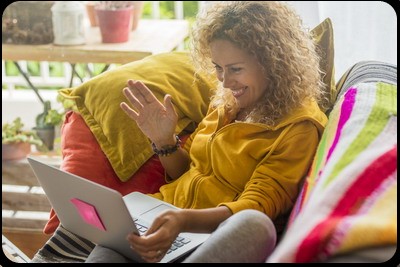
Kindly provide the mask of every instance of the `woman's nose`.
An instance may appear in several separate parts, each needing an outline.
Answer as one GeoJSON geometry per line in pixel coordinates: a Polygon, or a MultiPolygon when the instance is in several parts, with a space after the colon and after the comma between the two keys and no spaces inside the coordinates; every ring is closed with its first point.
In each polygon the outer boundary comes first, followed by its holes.
{"type": "Polygon", "coordinates": [[[225,72],[222,76],[222,83],[224,88],[228,88],[232,87],[232,85],[234,82],[231,76],[225,72]]]}

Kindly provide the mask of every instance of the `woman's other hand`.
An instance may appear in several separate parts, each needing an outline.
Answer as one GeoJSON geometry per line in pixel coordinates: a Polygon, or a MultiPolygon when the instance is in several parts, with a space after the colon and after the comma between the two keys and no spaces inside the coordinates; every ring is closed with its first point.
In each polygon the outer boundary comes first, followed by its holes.
{"type": "Polygon", "coordinates": [[[165,255],[170,248],[173,242],[177,237],[183,228],[183,221],[184,217],[180,216],[180,211],[172,210],[168,210],[163,212],[155,219],[150,227],[144,235],[140,236],[133,234],[129,234],[127,237],[132,249],[136,251],[146,262],[159,262],[165,255]]]}
{"type": "Polygon", "coordinates": [[[140,81],[129,80],[127,84],[128,86],[123,89],[124,94],[133,108],[130,107],[126,102],[122,102],[120,106],[129,117],[135,121],[144,134],[156,144],[167,144],[174,140],[174,134],[178,119],[178,116],[173,106],[171,96],[167,94],[164,98],[164,103],[162,103],[158,100],[147,86],[140,81]]]}

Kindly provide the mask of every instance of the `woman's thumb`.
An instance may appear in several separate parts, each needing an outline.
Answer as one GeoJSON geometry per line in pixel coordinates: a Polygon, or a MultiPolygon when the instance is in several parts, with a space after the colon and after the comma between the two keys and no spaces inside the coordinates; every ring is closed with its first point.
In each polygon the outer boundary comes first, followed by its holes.
{"type": "Polygon", "coordinates": [[[172,103],[172,99],[171,95],[167,94],[166,94],[164,98],[164,103],[167,113],[174,112],[175,112],[174,107],[172,103]]]}

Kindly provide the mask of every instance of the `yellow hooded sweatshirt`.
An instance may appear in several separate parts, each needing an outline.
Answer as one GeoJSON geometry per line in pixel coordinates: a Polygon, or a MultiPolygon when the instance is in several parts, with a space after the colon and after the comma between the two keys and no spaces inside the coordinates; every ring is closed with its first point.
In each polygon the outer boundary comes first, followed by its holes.
{"type": "Polygon", "coordinates": [[[227,122],[223,107],[210,111],[187,141],[184,148],[190,151],[191,164],[189,170],[176,180],[161,187],[159,192],[151,195],[181,208],[190,208],[197,209],[217,207],[222,205],[226,206],[234,213],[246,209],[255,209],[265,213],[276,223],[277,218],[283,218],[291,209],[297,197],[302,180],[306,175],[315,153],[327,119],[316,103],[312,102],[307,107],[303,107],[282,119],[280,123],[272,128],[260,123],[227,122]]]}

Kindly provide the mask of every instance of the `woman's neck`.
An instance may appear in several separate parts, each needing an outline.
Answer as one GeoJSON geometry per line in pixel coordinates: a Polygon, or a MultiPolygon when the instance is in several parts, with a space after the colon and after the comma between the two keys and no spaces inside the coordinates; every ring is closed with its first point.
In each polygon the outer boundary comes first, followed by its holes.
{"type": "Polygon", "coordinates": [[[249,114],[255,109],[257,105],[255,104],[256,105],[252,105],[252,106],[239,109],[239,110],[236,115],[235,120],[240,121],[245,121],[249,114]]]}
{"type": "Polygon", "coordinates": [[[246,118],[248,114],[249,113],[244,110],[242,108],[236,115],[235,120],[238,121],[244,121],[246,118]]]}

